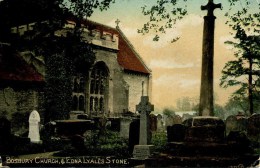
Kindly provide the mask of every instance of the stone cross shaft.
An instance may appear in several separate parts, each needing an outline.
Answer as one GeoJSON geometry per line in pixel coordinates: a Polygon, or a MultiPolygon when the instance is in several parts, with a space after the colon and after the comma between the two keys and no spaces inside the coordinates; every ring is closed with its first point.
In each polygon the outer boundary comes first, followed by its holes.
{"type": "Polygon", "coordinates": [[[137,106],[136,104],[136,109],[140,114],[140,132],[139,141],[139,145],[148,145],[149,143],[149,122],[149,115],[154,109],[154,105],[152,105],[149,101],[149,97],[147,96],[143,96],[141,97],[141,101],[137,106]]]}
{"type": "Polygon", "coordinates": [[[214,115],[213,110],[214,110],[213,105],[213,76],[214,54],[214,33],[215,21],[216,17],[213,14],[214,9],[219,8],[221,8],[221,4],[215,4],[214,5],[213,0],[209,0],[208,4],[205,6],[201,6],[201,10],[208,10],[207,16],[204,16],[203,40],[202,49],[202,62],[201,81],[200,96],[199,115],[202,116],[212,116],[214,115]]]}

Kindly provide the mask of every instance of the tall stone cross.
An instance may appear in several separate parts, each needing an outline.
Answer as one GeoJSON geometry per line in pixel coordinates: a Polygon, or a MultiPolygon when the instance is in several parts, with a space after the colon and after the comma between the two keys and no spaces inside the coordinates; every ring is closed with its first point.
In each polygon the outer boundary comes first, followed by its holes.
{"type": "Polygon", "coordinates": [[[208,11],[207,16],[204,16],[203,40],[202,53],[202,62],[201,81],[200,96],[199,115],[202,116],[212,116],[214,115],[213,110],[214,110],[213,105],[213,73],[214,51],[214,33],[215,21],[216,17],[214,16],[213,11],[217,8],[222,8],[221,4],[214,4],[213,0],[209,0],[207,5],[205,6],[201,6],[201,10],[206,10],[208,11]]]}
{"type": "Polygon", "coordinates": [[[150,141],[149,134],[149,123],[150,125],[149,119],[149,115],[154,109],[154,105],[152,105],[149,101],[149,97],[147,96],[143,96],[141,97],[141,101],[137,106],[136,104],[136,109],[140,114],[140,132],[139,141],[139,145],[149,145],[150,141]]]}

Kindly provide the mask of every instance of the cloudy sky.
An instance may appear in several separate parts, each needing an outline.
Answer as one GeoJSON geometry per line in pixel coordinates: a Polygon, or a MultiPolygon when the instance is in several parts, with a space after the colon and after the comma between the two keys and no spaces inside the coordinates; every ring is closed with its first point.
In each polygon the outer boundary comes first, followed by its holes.
{"type": "MultiPolygon", "coordinates": [[[[137,29],[140,29],[147,20],[147,18],[141,14],[141,7],[145,5],[149,6],[151,2],[155,2],[155,0],[116,0],[116,3],[111,5],[109,10],[101,12],[95,12],[90,19],[94,21],[114,27],[116,26],[115,22],[116,18],[120,20],[119,27],[129,39],[137,51],[142,57],[146,63],[152,70],[153,87],[152,94],[152,102],[158,110],[167,107],[176,106],[176,100],[185,97],[189,97],[196,101],[199,97],[202,49],[203,16],[208,12],[199,10],[201,5],[206,5],[209,0],[192,1],[194,2],[188,4],[189,15],[185,17],[182,21],[177,24],[175,29],[169,31],[165,34],[160,36],[160,40],[157,42],[152,41],[154,34],[141,35],[137,33],[137,29]],[[169,42],[176,37],[181,37],[178,41],[173,43],[169,42]]],[[[222,68],[228,60],[234,59],[233,54],[234,51],[224,44],[223,42],[232,38],[229,27],[225,23],[224,15],[229,7],[226,1],[220,2],[224,0],[215,0],[214,3],[222,3],[223,10],[217,9],[213,12],[217,18],[215,22],[215,38],[214,71],[214,91],[216,95],[216,102],[219,104],[224,105],[235,88],[224,89],[219,86],[222,68]]],[[[251,0],[252,3],[259,4],[258,0],[251,0]]]]}

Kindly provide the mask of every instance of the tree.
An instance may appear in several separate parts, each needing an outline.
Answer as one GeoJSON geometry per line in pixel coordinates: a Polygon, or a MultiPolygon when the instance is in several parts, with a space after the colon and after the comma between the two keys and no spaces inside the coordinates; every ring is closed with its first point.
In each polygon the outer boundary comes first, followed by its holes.
{"type": "Polygon", "coordinates": [[[240,88],[235,92],[233,94],[231,99],[243,102],[244,98],[248,97],[249,110],[250,114],[254,114],[254,102],[260,98],[260,93],[259,95],[260,87],[259,81],[260,73],[260,28],[260,12],[251,14],[246,8],[242,11],[238,12],[231,16],[229,16],[230,20],[229,19],[228,23],[232,28],[235,31],[234,38],[235,41],[227,41],[226,44],[232,45],[236,50],[234,54],[236,59],[231,61],[228,61],[222,71],[222,76],[220,85],[223,87],[237,86],[240,88]]]}
{"type": "Polygon", "coordinates": [[[168,117],[174,115],[175,115],[175,111],[171,109],[167,108],[166,107],[163,111],[163,115],[167,116],[168,117]]]}
{"type": "Polygon", "coordinates": [[[68,118],[71,105],[72,81],[72,76],[76,73],[83,73],[91,67],[94,62],[95,58],[91,45],[86,43],[82,40],[80,27],[83,19],[87,19],[87,17],[91,16],[95,9],[106,10],[113,1],[113,0],[60,0],[4,0],[0,2],[0,17],[1,21],[0,36],[0,41],[9,42],[14,49],[14,52],[20,53],[24,51],[31,51],[35,56],[39,56],[43,55],[45,60],[46,74],[45,79],[46,85],[45,89],[46,109],[45,115],[46,122],[49,120],[64,119],[68,118]],[[26,32],[23,36],[19,36],[11,34],[11,28],[19,25],[32,23],[35,22],[33,30],[26,32]],[[76,23],[75,31],[68,31],[65,37],[58,37],[54,34],[63,27],[67,20],[68,19],[73,19],[76,23]]]}
{"type": "MultiPolygon", "coordinates": [[[[160,34],[164,34],[167,33],[167,30],[176,28],[175,27],[176,22],[177,23],[189,14],[188,6],[191,4],[192,0],[157,0],[149,6],[143,6],[142,8],[142,12],[144,16],[148,16],[148,21],[144,24],[142,28],[137,31],[142,34],[152,33],[150,32],[155,33],[153,40],[157,42],[160,38],[160,34]]],[[[224,5],[223,9],[227,11],[225,15],[227,17],[233,16],[234,12],[241,12],[245,10],[245,9],[249,9],[253,6],[258,5],[258,11],[255,12],[259,14],[260,6],[259,2],[255,1],[245,0],[244,1],[240,0],[228,0],[229,7],[225,7],[224,5]],[[242,5],[242,10],[240,10],[242,5]]],[[[172,39],[172,43],[173,42],[177,41],[180,37],[176,37],[172,39]]],[[[224,0],[222,1],[225,2],[224,0]]]]}

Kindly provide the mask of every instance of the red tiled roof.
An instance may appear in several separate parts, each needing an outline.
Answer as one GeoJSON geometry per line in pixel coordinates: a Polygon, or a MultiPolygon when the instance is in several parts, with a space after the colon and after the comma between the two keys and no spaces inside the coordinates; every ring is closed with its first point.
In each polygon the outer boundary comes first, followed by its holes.
{"type": "Polygon", "coordinates": [[[117,57],[118,62],[121,67],[125,70],[140,73],[146,74],[150,74],[151,72],[147,66],[145,64],[138,54],[134,49],[132,45],[127,39],[121,30],[119,29],[114,28],[88,20],[85,24],[89,26],[87,27],[90,29],[97,29],[103,32],[103,31],[108,32],[112,34],[118,34],[119,38],[119,45],[118,47],[119,49],[117,57]]]}
{"type": "Polygon", "coordinates": [[[43,76],[36,71],[32,66],[27,63],[18,55],[2,55],[0,52],[0,80],[18,81],[35,82],[43,82],[44,80],[43,76]],[[9,57],[8,58],[8,59],[5,58],[9,57]]]}
{"type": "MultiPolygon", "coordinates": [[[[103,32],[103,31],[108,32],[112,34],[118,34],[119,38],[119,47],[118,45],[119,50],[117,55],[117,59],[119,64],[124,70],[139,73],[146,74],[150,74],[151,72],[134,49],[132,45],[127,39],[121,30],[104,25],[91,21],[87,20],[89,21],[85,21],[85,24],[89,26],[87,27],[90,29],[97,29],[103,32]]],[[[0,80],[24,81],[33,82],[42,82],[44,81],[44,77],[39,73],[30,65],[23,60],[19,55],[13,55],[8,58],[9,59],[5,59],[3,58],[7,55],[3,56],[0,52],[0,80]]]]}

